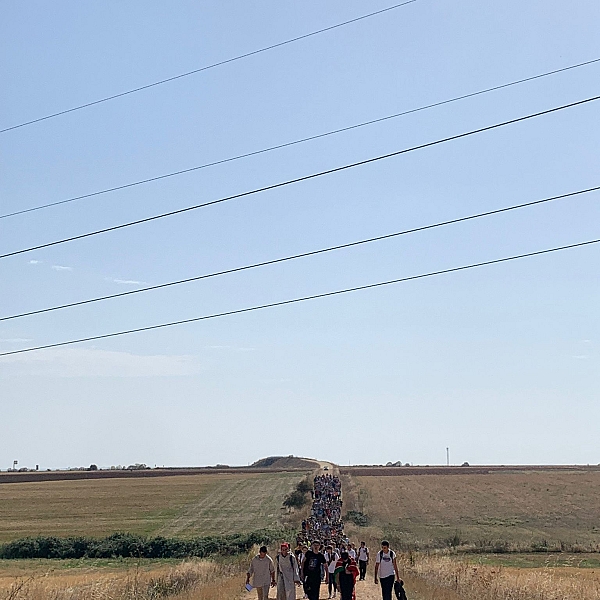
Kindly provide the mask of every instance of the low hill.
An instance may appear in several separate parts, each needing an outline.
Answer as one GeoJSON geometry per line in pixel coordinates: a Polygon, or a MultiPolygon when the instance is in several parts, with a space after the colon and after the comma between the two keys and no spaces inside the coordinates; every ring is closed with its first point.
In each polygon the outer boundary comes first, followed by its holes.
{"type": "Polygon", "coordinates": [[[291,456],[273,456],[260,459],[251,465],[251,467],[258,468],[287,469],[293,468],[310,469],[316,469],[319,465],[317,460],[306,458],[291,456]]]}

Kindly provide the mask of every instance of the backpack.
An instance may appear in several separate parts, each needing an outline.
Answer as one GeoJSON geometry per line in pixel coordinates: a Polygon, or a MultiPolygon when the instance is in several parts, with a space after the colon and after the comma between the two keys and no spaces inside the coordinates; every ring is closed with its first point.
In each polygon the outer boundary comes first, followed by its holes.
{"type": "Polygon", "coordinates": [[[396,580],[394,583],[394,592],[397,599],[398,600],[407,600],[407,598],[403,585],[400,580],[396,580]]]}
{"type": "MultiPolygon", "coordinates": [[[[293,556],[292,553],[289,553],[289,556],[290,564],[292,568],[293,571],[294,569],[294,564],[292,556],[293,556]]],[[[280,557],[279,553],[278,555],[277,553],[276,558],[278,569],[280,571],[281,571],[279,567],[280,557]]]]}
{"type": "MultiPolygon", "coordinates": [[[[390,550],[390,556],[391,560],[394,560],[396,556],[394,551],[392,550],[390,550]]],[[[381,549],[378,553],[379,557],[379,562],[381,563],[383,556],[383,552],[381,549]]]]}

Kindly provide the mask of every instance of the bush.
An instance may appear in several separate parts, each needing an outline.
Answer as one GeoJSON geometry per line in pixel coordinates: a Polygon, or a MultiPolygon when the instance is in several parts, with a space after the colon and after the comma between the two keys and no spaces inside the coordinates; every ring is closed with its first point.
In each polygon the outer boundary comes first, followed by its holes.
{"type": "Polygon", "coordinates": [[[465,540],[462,540],[461,535],[459,531],[455,531],[454,535],[444,540],[445,544],[451,548],[455,548],[463,544],[465,540]]]}
{"type": "Polygon", "coordinates": [[[346,514],[345,519],[353,523],[358,526],[362,527],[366,527],[369,523],[369,519],[367,515],[359,511],[348,511],[346,514]]]}
{"type": "Polygon", "coordinates": [[[314,488],[311,484],[307,479],[303,479],[297,484],[296,489],[298,492],[303,493],[308,493],[314,488]]]}
{"type": "Polygon", "coordinates": [[[65,538],[47,537],[27,538],[14,541],[0,546],[0,559],[65,559],[96,558],[175,558],[196,557],[203,558],[213,555],[222,555],[229,556],[249,551],[256,544],[265,544],[283,537],[283,531],[258,531],[253,533],[222,536],[198,537],[184,540],[176,538],[153,537],[149,538],[127,533],[116,533],[103,539],[76,537],[65,538]]]}
{"type": "Polygon", "coordinates": [[[307,494],[313,490],[313,486],[306,477],[297,484],[295,490],[290,493],[283,501],[283,506],[291,508],[301,508],[308,504],[309,500],[307,494]]]}
{"type": "Polygon", "coordinates": [[[307,495],[297,490],[294,490],[284,499],[283,504],[284,506],[292,508],[301,508],[309,503],[307,495]]]}

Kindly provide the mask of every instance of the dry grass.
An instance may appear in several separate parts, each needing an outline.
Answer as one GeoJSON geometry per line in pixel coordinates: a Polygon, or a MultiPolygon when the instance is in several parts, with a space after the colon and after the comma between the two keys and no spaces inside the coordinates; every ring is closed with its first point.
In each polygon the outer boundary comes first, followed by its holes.
{"type": "Polygon", "coordinates": [[[242,591],[242,574],[247,564],[248,558],[244,556],[217,562],[202,560],[183,562],[175,566],[169,566],[156,562],[152,565],[136,566],[125,569],[93,569],[48,571],[44,574],[35,571],[32,575],[14,579],[9,583],[0,579],[0,599],[5,600],[152,600],[160,598],[173,598],[179,600],[230,600],[240,595],[242,591]]]}
{"type": "Polygon", "coordinates": [[[19,483],[0,485],[0,542],[28,536],[53,535],[62,537],[74,535],[103,536],[119,531],[141,534],[157,534],[185,536],[215,534],[242,533],[264,528],[273,528],[282,524],[282,500],[306,474],[282,472],[262,474],[208,474],[172,477],[19,483]]]}
{"type": "Polygon", "coordinates": [[[560,540],[578,549],[600,549],[600,472],[589,471],[575,472],[529,472],[452,475],[417,475],[378,477],[360,476],[356,477],[344,476],[344,489],[349,491],[347,508],[364,511],[371,518],[373,527],[361,535],[386,535],[406,545],[437,546],[458,534],[461,543],[469,543],[475,546],[493,544],[502,539],[516,547],[547,541],[550,546],[560,545],[560,540]]]}
{"type": "Polygon", "coordinates": [[[414,591],[414,595],[425,600],[600,600],[600,573],[597,569],[552,568],[525,569],[481,566],[447,557],[427,557],[403,556],[402,568],[407,584],[407,589],[414,591]]]}

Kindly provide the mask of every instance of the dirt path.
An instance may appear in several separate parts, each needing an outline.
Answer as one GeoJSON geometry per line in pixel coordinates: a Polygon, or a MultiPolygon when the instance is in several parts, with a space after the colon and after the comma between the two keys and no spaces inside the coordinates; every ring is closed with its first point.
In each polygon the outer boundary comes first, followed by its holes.
{"type": "MultiPolygon", "coordinates": [[[[356,600],[382,600],[381,591],[380,586],[374,584],[372,573],[369,572],[365,581],[356,581],[356,600]]],[[[425,596],[420,592],[405,584],[408,600],[433,600],[432,596],[425,596]]],[[[320,600],[328,600],[327,586],[323,582],[320,591],[320,600]]],[[[301,589],[297,589],[297,599],[299,600],[303,597],[301,589]]],[[[271,590],[270,597],[272,600],[276,596],[275,591],[271,590]]],[[[339,592],[335,599],[340,600],[339,592]]],[[[254,596],[251,596],[251,600],[254,600],[254,596]]],[[[395,596],[392,596],[393,600],[395,600],[395,596]]]]}

